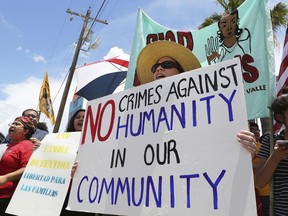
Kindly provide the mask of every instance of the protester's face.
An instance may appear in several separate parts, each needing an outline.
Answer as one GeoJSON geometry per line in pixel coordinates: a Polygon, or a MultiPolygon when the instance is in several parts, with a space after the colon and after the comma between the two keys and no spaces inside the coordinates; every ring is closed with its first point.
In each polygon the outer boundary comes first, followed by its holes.
{"type": "Polygon", "coordinates": [[[85,111],[80,111],[76,116],[73,123],[74,125],[75,132],[76,131],[81,131],[82,129],[84,119],[85,113],[85,111]]]}
{"type": "Polygon", "coordinates": [[[38,113],[36,113],[36,112],[32,110],[29,110],[25,112],[24,115],[25,116],[29,117],[30,119],[33,123],[35,127],[36,127],[36,126],[38,122],[38,113]]]}
{"type": "Polygon", "coordinates": [[[237,24],[237,14],[232,14],[234,15],[228,15],[222,18],[221,18],[219,26],[220,26],[220,30],[224,38],[228,38],[232,37],[235,33],[235,31],[237,24]]]}
{"type": "MultiPolygon", "coordinates": [[[[156,80],[171,76],[176,75],[180,73],[178,69],[174,67],[168,68],[162,67],[160,64],[156,69],[156,70],[153,74],[153,79],[156,80]]],[[[170,62],[174,62],[175,64],[175,60],[169,57],[162,57],[156,62],[158,63],[162,63],[167,61],[170,62]]]]}
{"type": "Polygon", "coordinates": [[[9,124],[9,131],[8,129],[9,136],[12,142],[15,141],[23,139],[26,137],[26,134],[28,131],[23,124],[19,121],[14,121],[14,122],[9,124]]]}

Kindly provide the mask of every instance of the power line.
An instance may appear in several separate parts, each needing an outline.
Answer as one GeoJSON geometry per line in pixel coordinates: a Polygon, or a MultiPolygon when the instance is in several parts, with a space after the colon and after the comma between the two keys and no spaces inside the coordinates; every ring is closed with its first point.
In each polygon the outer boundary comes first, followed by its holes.
{"type": "Polygon", "coordinates": [[[53,131],[53,133],[57,133],[59,130],[63,114],[63,113],[67,99],[68,94],[72,80],[77,62],[78,58],[81,48],[83,40],[84,33],[87,27],[89,20],[94,20],[101,23],[106,24],[108,24],[107,21],[103,21],[96,18],[89,17],[91,13],[90,6],[85,15],[79,14],[81,13],[74,12],[69,9],[68,8],[66,12],[72,14],[70,15],[75,15],[85,19],[83,23],[82,28],[77,44],[73,59],[71,66],[69,70],[69,74],[67,80],[64,90],[63,94],[59,108],[55,124],[53,131]]]}

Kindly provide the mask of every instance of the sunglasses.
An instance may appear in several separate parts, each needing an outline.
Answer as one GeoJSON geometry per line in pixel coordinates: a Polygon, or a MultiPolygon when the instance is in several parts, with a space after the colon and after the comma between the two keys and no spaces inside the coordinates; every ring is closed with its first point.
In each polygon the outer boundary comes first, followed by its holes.
{"type": "Polygon", "coordinates": [[[154,73],[155,73],[158,67],[160,66],[164,69],[176,68],[180,73],[184,71],[182,67],[179,64],[179,63],[171,61],[165,61],[161,63],[158,63],[154,64],[151,68],[151,72],[154,73]]]}

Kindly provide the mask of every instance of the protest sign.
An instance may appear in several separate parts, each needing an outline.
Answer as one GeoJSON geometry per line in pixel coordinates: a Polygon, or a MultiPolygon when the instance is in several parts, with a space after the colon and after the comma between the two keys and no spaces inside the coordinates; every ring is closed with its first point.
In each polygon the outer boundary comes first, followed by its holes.
{"type": "Polygon", "coordinates": [[[233,59],[211,66],[156,81],[115,94],[88,102],[85,115],[85,119],[80,141],[79,151],[77,158],[79,165],[74,177],[68,207],[75,210],[122,215],[140,216],[163,215],[240,215],[256,215],[256,209],[251,160],[251,156],[237,141],[236,134],[241,130],[248,128],[240,63],[239,59],[233,59]]]}
{"type": "Polygon", "coordinates": [[[71,177],[70,176],[72,167],[78,150],[80,137],[80,132],[75,132],[71,133],[57,133],[46,135],[42,141],[40,146],[32,155],[9,204],[6,213],[24,216],[43,216],[60,215],[61,210],[65,199],[70,182],[71,177]]]}
{"type": "MultiPolygon", "coordinates": [[[[275,85],[276,81],[275,76],[274,47],[272,25],[271,26],[270,12],[268,0],[245,0],[238,8],[229,15],[224,16],[220,21],[199,30],[186,30],[168,28],[158,23],[148,16],[143,10],[139,9],[135,32],[131,52],[126,82],[125,89],[131,88],[135,80],[136,63],[139,52],[148,44],[156,41],[163,40],[173,41],[187,47],[197,58],[203,67],[212,64],[237,57],[241,59],[242,71],[247,109],[247,115],[248,119],[252,119],[265,117],[269,117],[269,107],[275,96],[275,85]]],[[[193,20],[191,20],[191,25],[193,24],[193,20]]],[[[193,8],[190,12],[193,13],[193,8]]]]}

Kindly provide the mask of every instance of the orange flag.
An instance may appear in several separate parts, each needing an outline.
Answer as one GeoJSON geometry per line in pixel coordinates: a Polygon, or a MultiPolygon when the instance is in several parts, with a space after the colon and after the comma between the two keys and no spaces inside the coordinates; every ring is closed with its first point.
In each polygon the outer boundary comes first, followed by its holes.
{"type": "Polygon", "coordinates": [[[50,120],[52,125],[56,124],[55,123],[55,119],[54,114],[51,97],[50,94],[50,90],[48,77],[48,73],[46,71],[45,75],[40,92],[39,97],[39,107],[40,111],[44,113],[50,120]]]}

